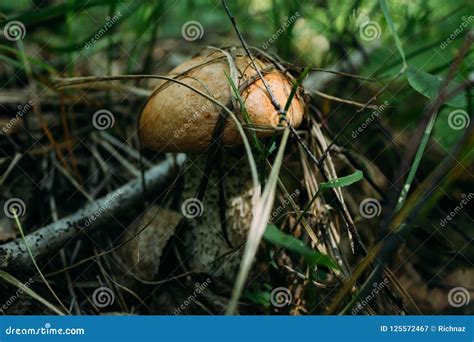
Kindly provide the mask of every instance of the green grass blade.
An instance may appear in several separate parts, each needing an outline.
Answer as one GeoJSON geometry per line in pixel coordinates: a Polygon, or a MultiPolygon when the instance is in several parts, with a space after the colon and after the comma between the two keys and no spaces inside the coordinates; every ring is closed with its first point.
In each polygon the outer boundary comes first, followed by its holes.
{"type": "Polygon", "coordinates": [[[296,81],[293,85],[291,92],[288,98],[284,108],[284,109],[286,113],[289,109],[292,101],[297,92],[298,88],[301,84],[312,68],[312,65],[308,65],[303,71],[296,81]]]}
{"type": "Polygon", "coordinates": [[[359,170],[356,170],[353,174],[335,179],[331,180],[327,182],[320,183],[320,189],[323,190],[333,188],[345,187],[350,185],[363,179],[363,172],[359,170]]]}
{"type": "Polygon", "coordinates": [[[329,268],[335,269],[339,269],[338,265],[328,256],[312,249],[308,247],[300,240],[290,235],[283,233],[279,228],[272,224],[271,224],[266,227],[264,235],[264,239],[269,242],[278,247],[281,247],[294,252],[298,253],[304,257],[308,263],[312,266],[320,265],[325,266],[329,268]]]}
{"type": "Polygon", "coordinates": [[[404,185],[401,191],[395,208],[395,212],[398,212],[403,205],[410,189],[417,170],[418,168],[427,144],[429,140],[433,127],[437,117],[437,114],[434,114],[431,118],[428,124],[425,129],[413,162],[406,180],[404,185]]]}
{"type": "MultiPolygon", "coordinates": [[[[246,124],[252,124],[251,118],[250,117],[246,109],[245,103],[242,98],[236,86],[230,76],[225,72],[225,75],[229,82],[231,86],[232,90],[240,105],[242,113],[243,118],[246,124]]],[[[263,148],[255,132],[251,130],[250,129],[250,134],[255,147],[260,154],[263,150],[263,148]]]]}
{"type": "Polygon", "coordinates": [[[58,302],[63,309],[64,311],[68,312],[67,308],[64,305],[51,287],[46,279],[43,274],[28,244],[20,221],[17,215],[16,211],[15,210],[14,215],[15,221],[16,223],[24,243],[32,262],[46,286],[53,296],[58,302]]]}
{"type": "Polygon", "coordinates": [[[245,248],[236,282],[232,294],[231,300],[227,309],[226,314],[230,315],[235,313],[238,301],[243,291],[253,261],[264,233],[273,205],[275,197],[277,183],[278,183],[280,169],[282,164],[285,150],[289,135],[289,130],[287,127],[283,134],[280,146],[263,193],[255,202],[253,210],[253,216],[249,231],[245,248]]]}
{"type": "Polygon", "coordinates": [[[389,28],[391,33],[394,38],[397,48],[401,56],[403,63],[403,67],[405,68],[407,67],[407,63],[404,51],[399,37],[392,19],[389,9],[385,0],[380,0],[380,4],[385,17],[388,23],[389,28]]]}
{"type": "Polygon", "coordinates": [[[353,174],[335,179],[328,182],[321,183],[318,189],[314,195],[297,220],[297,225],[307,212],[312,205],[316,199],[324,190],[332,188],[344,187],[350,185],[363,179],[363,172],[357,169],[353,174]]]}
{"type": "Polygon", "coordinates": [[[0,270],[0,278],[28,294],[28,295],[44,305],[54,312],[59,315],[64,316],[65,314],[48,301],[39,295],[34,291],[19,280],[13,276],[9,274],[4,271],[0,270]]]}

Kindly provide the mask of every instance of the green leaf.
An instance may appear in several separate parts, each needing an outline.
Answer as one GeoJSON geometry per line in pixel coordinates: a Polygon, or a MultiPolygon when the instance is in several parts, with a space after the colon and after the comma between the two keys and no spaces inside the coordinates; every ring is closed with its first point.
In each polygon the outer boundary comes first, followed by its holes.
{"type": "Polygon", "coordinates": [[[325,266],[329,268],[335,269],[339,269],[338,265],[328,256],[314,250],[306,246],[303,242],[292,236],[287,234],[283,233],[279,228],[272,224],[267,225],[264,235],[264,239],[269,242],[276,246],[284,248],[300,254],[305,257],[306,261],[311,265],[320,265],[325,266]]]}
{"type": "MultiPolygon", "coordinates": [[[[443,80],[436,75],[432,75],[423,71],[419,70],[411,65],[407,68],[407,75],[408,81],[411,87],[424,96],[432,100],[438,96],[443,80]]],[[[454,107],[466,107],[466,101],[464,95],[461,93],[447,100],[446,103],[447,104],[454,107]]],[[[454,90],[458,85],[452,82],[448,87],[448,89],[454,90]]]]}
{"type": "Polygon", "coordinates": [[[396,30],[395,26],[391,17],[390,12],[387,5],[385,0],[380,0],[380,4],[385,17],[388,23],[391,33],[394,38],[397,48],[402,58],[404,67],[407,67],[407,64],[405,54],[399,37],[396,30]]]}
{"type": "Polygon", "coordinates": [[[335,179],[328,181],[330,182],[320,183],[320,191],[331,188],[344,187],[350,185],[363,179],[363,172],[359,170],[356,170],[353,174],[335,179]]]}
{"type": "Polygon", "coordinates": [[[330,182],[321,183],[318,189],[299,217],[297,223],[301,222],[300,221],[307,212],[316,199],[323,191],[327,189],[347,186],[352,184],[363,179],[363,172],[357,169],[353,174],[335,179],[328,181],[330,182]]]}

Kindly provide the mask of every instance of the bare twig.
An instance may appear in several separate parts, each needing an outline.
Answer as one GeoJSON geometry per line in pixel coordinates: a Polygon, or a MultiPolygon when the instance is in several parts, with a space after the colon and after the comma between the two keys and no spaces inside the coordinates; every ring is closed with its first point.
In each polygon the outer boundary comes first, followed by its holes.
{"type": "MultiPolygon", "coordinates": [[[[111,217],[126,211],[140,201],[143,189],[141,179],[138,177],[113,192],[118,194],[116,200],[111,201],[108,195],[88,204],[73,214],[41,228],[25,237],[25,241],[31,249],[32,255],[38,260],[61,249],[69,242],[82,232],[89,232],[98,228],[109,221],[111,217]]],[[[0,246],[0,269],[25,269],[31,265],[31,259],[25,246],[17,241],[13,241],[0,246]]],[[[185,160],[184,154],[179,154],[174,162],[164,161],[145,172],[145,178],[148,191],[156,191],[161,188],[173,178],[175,167],[180,167],[185,160]]]]}

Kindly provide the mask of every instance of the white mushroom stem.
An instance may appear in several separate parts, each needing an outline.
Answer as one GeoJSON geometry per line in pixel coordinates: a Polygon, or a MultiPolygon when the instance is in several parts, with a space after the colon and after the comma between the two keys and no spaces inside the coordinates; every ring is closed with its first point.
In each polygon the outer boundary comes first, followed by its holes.
{"type": "Polygon", "coordinates": [[[190,205],[195,197],[205,171],[206,154],[189,156],[190,167],[184,175],[185,184],[182,199],[182,209],[183,215],[188,217],[187,222],[188,227],[183,234],[186,242],[186,253],[187,261],[193,271],[206,273],[216,276],[222,276],[231,282],[235,280],[240,263],[242,249],[242,245],[245,241],[252,217],[252,206],[251,199],[255,190],[252,181],[247,159],[244,153],[233,151],[223,152],[219,173],[215,163],[207,176],[208,183],[199,214],[192,211],[190,205]],[[224,201],[221,201],[219,193],[219,181],[221,181],[224,194],[224,201]],[[225,223],[223,226],[220,213],[222,205],[225,209],[225,223]]]}

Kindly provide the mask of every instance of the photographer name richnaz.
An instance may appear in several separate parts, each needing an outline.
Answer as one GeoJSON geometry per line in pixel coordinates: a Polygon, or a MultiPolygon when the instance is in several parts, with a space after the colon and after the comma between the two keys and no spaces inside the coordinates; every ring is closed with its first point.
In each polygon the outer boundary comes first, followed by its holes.
{"type": "Polygon", "coordinates": [[[466,328],[464,326],[462,327],[458,326],[454,326],[448,325],[449,326],[439,325],[438,328],[438,332],[466,332],[466,328]]]}

